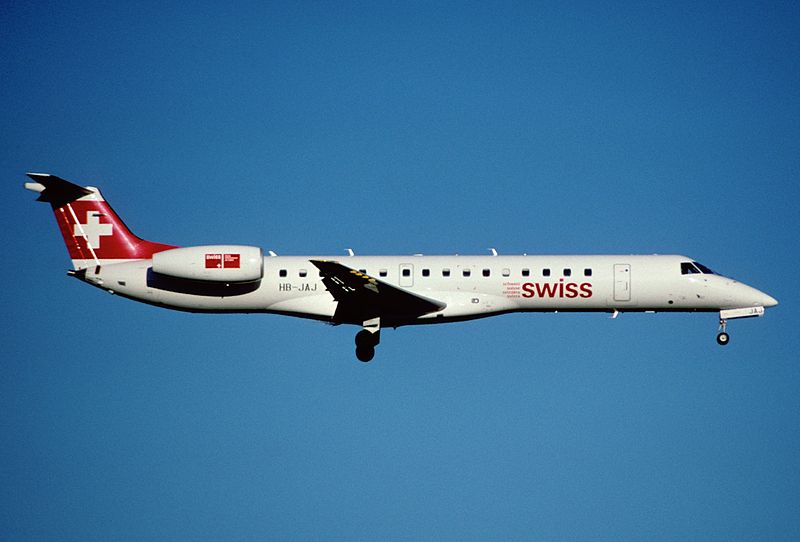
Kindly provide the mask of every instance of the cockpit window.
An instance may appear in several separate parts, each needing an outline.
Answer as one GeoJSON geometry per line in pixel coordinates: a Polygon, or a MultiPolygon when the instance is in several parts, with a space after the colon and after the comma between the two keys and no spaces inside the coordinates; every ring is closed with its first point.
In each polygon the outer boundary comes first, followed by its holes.
{"type": "Polygon", "coordinates": [[[716,274],[715,272],[706,266],[698,262],[681,262],[681,274],[685,275],[690,274],[716,274]]]}
{"type": "Polygon", "coordinates": [[[699,274],[700,270],[691,262],[681,262],[681,274],[685,275],[690,274],[699,274]]]}
{"type": "Polygon", "coordinates": [[[696,261],[692,263],[696,266],[696,267],[700,269],[702,273],[707,274],[718,274],[706,266],[696,261]]]}

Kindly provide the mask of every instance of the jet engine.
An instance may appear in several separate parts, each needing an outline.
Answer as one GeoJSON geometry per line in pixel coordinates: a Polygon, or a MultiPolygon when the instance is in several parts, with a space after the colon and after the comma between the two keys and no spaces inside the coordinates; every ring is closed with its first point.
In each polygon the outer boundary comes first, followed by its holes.
{"type": "Polygon", "coordinates": [[[260,281],[263,276],[263,254],[261,248],[249,246],[233,245],[209,245],[205,246],[184,247],[172,249],[156,253],[152,258],[152,270],[157,273],[177,278],[206,281],[232,283],[240,283],[260,281]]]}

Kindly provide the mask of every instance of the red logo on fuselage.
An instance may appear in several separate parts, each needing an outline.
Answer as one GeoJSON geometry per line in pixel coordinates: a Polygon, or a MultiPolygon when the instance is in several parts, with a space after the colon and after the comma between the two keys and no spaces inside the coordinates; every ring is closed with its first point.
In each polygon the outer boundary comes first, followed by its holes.
{"type": "Polygon", "coordinates": [[[564,279],[559,279],[558,283],[533,283],[529,282],[522,284],[522,297],[529,298],[535,297],[544,298],[588,298],[592,296],[592,284],[587,282],[578,284],[574,282],[564,282],[564,279]]]}

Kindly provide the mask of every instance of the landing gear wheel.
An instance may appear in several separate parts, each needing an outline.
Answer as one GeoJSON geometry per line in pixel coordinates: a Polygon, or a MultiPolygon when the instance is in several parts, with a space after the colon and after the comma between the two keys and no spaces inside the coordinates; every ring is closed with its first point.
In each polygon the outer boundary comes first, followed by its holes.
{"type": "MultiPolygon", "coordinates": [[[[367,329],[363,329],[357,333],[355,337],[356,353],[357,359],[362,362],[369,362],[374,358],[375,352],[375,347],[380,343],[380,332],[378,327],[374,332],[367,329]]],[[[372,322],[369,321],[365,322],[365,326],[372,322]]]]}
{"type": "Polygon", "coordinates": [[[356,349],[356,356],[358,360],[365,363],[370,361],[374,358],[375,350],[373,346],[358,346],[356,349]]]}
{"type": "Polygon", "coordinates": [[[720,332],[717,336],[717,342],[718,344],[723,346],[728,344],[730,339],[728,334],[725,332],[720,332]]]}
{"type": "Polygon", "coordinates": [[[369,331],[365,330],[362,330],[356,334],[355,339],[356,348],[369,347],[375,348],[373,347],[377,345],[377,336],[369,331]]]}

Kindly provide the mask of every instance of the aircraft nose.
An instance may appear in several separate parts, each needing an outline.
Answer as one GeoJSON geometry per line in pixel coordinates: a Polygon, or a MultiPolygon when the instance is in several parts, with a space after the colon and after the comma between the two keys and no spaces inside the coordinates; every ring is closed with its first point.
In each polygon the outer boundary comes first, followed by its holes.
{"type": "Polygon", "coordinates": [[[744,284],[734,282],[736,292],[731,300],[736,304],[743,307],[750,306],[761,306],[765,308],[773,307],[778,305],[778,301],[769,295],[751,286],[744,284]]]}
{"type": "Polygon", "coordinates": [[[765,293],[761,292],[761,305],[766,308],[775,306],[780,303],[774,298],[765,293]]]}

